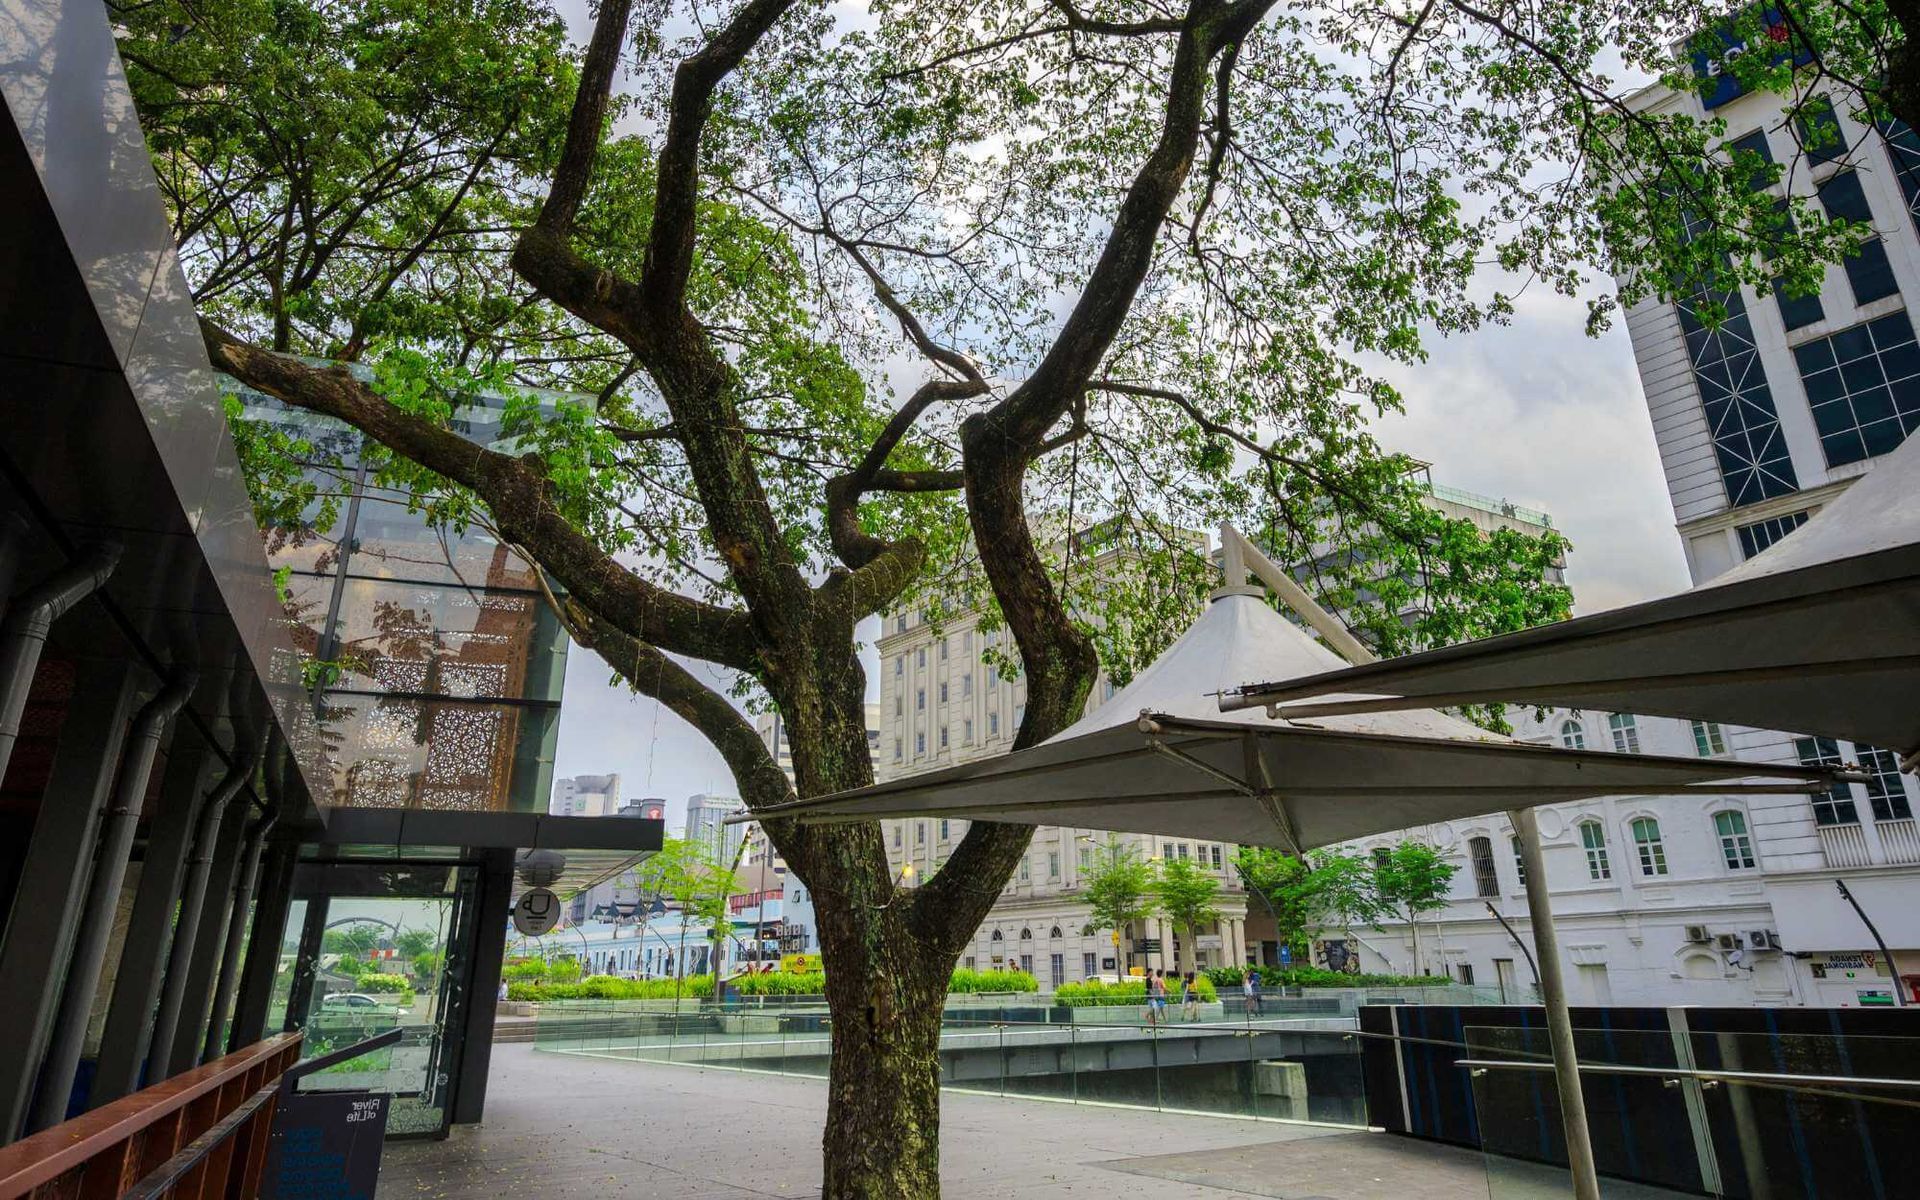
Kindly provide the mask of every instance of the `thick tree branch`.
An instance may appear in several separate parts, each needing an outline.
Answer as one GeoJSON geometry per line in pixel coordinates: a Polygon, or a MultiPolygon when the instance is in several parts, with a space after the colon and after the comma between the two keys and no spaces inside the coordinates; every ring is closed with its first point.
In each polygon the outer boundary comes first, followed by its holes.
{"type": "Polygon", "coordinates": [[[758,41],[791,6],[794,0],[750,0],[700,51],[681,62],[675,73],[667,128],[658,162],[655,204],[641,281],[643,290],[657,315],[677,315],[682,309],[694,251],[696,210],[699,197],[699,159],[701,138],[712,107],[713,93],[723,79],[737,68],[758,41]]]}
{"type": "Polygon", "coordinates": [[[944,472],[907,474],[885,470],[886,460],[926,409],[936,402],[963,400],[985,392],[985,382],[937,379],[924,383],[907,403],[897,410],[854,470],[835,477],[826,486],[828,532],[835,551],[848,566],[859,570],[888,549],[891,543],[866,533],[859,523],[858,506],[864,494],[870,490],[911,491],[943,490],[960,486],[960,474],[944,472]],[[886,476],[890,484],[884,487],[877,481],[886,476]]]}
{"type": "Polygon", "coordinates": [[[251,386],[295,406],[344,421],[388,449],[474,492],[486,504],[503,538],[527,547],[569,590],[599,612],[616,614],[623,628],[655,645],[750,673],[761,669],[760,652],[745,614],[709,605],[650,584],[625,569],[576,529],[553,505],[543,472],[528,460],[491,450],[400,409],[339,366],[320,368],[248,345],[203,319],[203,339],[214,366],[251,386]]]}
{"type": "Polygon", "coordinates": [[[637,691],[655,699],[699,730],[725,759],[749,808],[760,808],[794,798],[791,785],[750,721],[728,700],[658,648],[640,640],[570,596],[563,602],[565,622],[576,641],[595,652],[637,691]]]}
{"type": "Polygon", "coordinates": [[[581,76],[562,152],[548,194],[536,219],[540,226],[563,233],[570,231],[586,192],[605,127],[613,83],[629,23],[632,0],[602,0],[582,66],[581,76]]]}
{"type": "Polygon", "coordinates": [[[1035,828],[1030,825],[974,821],[946,863],[914,893],[912,920],[919,937],[935,947],[947,962],[961,953],[973,938],[1000,896],[1002,883],[1008,879],[1029,846],[1035,828]]]}

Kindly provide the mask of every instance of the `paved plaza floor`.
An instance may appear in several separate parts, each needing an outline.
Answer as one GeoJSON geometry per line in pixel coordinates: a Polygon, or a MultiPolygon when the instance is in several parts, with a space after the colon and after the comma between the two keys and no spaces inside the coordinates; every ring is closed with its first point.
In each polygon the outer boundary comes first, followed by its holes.
{"type": "MultiPolygon", "coordinates": [[[[618,1200],[733,1200],[817,1196],[819,1138],[825,1103],[825,1083],[816,1079],[540,1053],[525,1045],[497,1045],[485,1121],[442,1142],[390,1144],[377,1200],[503,1200],[518,1197],[618,1200]]],[[[947,1200],[1096,1197],[1106,1200],[1225,1200],[1233,1196],[1288,1200],[1489,1200],[1488,1177],[1477,1153],[1387,1135],[1269,1122],[949,1093],[943,1097],[943,1187],[947,1200]]],[[[1495,1189],[1490,1200],[1540,1200],[1568,1194],[1547,1180],[1511,1176],[1495,1189]]]]}

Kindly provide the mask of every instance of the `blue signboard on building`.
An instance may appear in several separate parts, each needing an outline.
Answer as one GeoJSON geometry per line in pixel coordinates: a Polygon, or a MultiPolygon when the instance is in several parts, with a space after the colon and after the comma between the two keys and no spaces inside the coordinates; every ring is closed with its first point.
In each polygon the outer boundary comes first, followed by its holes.
{"type": "MultiPolygon", "coordinates": [[[[1731,21],[1722,25],[1714,32],[1721,45],[1716,51],[1697,50],[1691,55],[1696,76],[1711,82],[1712,87],[1703,94],[1703,104],[1709,111],[1720,107],[1744,94],[1747,90],[1730,68],[1732,61],[1741,55],[1760,49],[1773,54],[1775,63],[1788,54],[1793,33],[1778,9],[1762,10],[1761,19],[1765,47],[1751,46],[1731,21]]],[[[1811,53],[1803,50],[1795,58],[1795,66],[1811,61],[1811,53]]]]}

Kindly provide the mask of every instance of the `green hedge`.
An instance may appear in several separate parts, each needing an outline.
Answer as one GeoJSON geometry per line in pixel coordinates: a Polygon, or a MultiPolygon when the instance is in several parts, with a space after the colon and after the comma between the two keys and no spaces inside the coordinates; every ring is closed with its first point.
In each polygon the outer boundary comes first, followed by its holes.
{"type": "MultiPolygon", "coordinates": [[[[1261,966],[1253,968],[1262,987],[1388,988],[1399,987],[1438,987],[1451,985],[1457,982],[1445,976],[1406,976],[1386,974],[1352,974],[1308,966],[1276,967],[1261,966]]],[[[1205,975],[1219,988],[1238,988],[1243,978],[1242,968],[1237,967],[1210,968],[1205,975]]]]}
{"type": "Polygon", "coordinates": [[[365,993],[405,993],[413,990],[407,978],[399,974],[369,973],[357,976],[355,983],[357,991],[365,993]]]}
{"type": "Polygon", "coordinates": [[[729,984],[742,995],[818,995],[824,990],[824,972],[779,972],[745,974],[730,980],[729,984]]]}
{"type": "MultiPolygon", "coordinates": [[[[1054,1004],[1072,1007],[1093,1006],[1145,1006],[1147,990],[1146,980],[1112,984],[1096,981],[1062,984],[1053,992],[1054,1004]]],[[[1201,1002],[1215,1002],[1218,997],[1214,983],[1204,975],[1195,979],[1195,990],[1201,1002]]],[[[1177,980],[1170,980],[1168,986],[1168,1000],[1171,1005],[1179,1003],[1179,985],[1177,980]]]]}
{"type": "Polygon", "coordinates": [[[708,975],[690,976],[680,980],[666,979],[630,980],[612,976],[597,975],[588,977],[577,983],[538,984],[521,982],[508,984],[508,1000],[537,1002],[582,999],[644,1000],[683,997],[704,997],[711,994],[712,980],[708,975]]]}
{"type": "Polygon", "coordinates": [[[1030,993],[1038,991],[1038,983],[1034,976],[1026,972],[1014,970],[975,970],[961,968],[954,971],[949,988],[949,993],[1030,993]]]}

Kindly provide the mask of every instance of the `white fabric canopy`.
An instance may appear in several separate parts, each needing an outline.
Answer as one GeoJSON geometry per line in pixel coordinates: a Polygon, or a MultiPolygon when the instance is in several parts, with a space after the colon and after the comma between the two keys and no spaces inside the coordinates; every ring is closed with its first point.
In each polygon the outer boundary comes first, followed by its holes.
{"type": "Polygon", "coordinates": [[[1734,761],[1569,751],[1514,742],[1442,713],[1425,711],[1359,714],[1312,721],[1274,721],[1255,710],[1220,716],[1214,696],[1247,681],[1325,672],[1341,661],[1266,604],[1256,588],[1223,589],[1190,630],[1127,687],[1060,735],[1026,750],[758,813],[843,821],[931,814],[1147,833],[1305,849],[1431,822],[1596,795],[1725,791],[1735,781],[1765,777],[1770,791],[1806,791],[1825,775],[1818,771],[1734,761]]]}
{"type": "Polygon", "coordinates": [[[1920,541],[1920,438],[1915,436],[1800,528],[1766,551],[1701,586],[1674,596],[1495,638],[1291,680],[1278,674],[1224,703],[1281,706],[1277,711],[1299,718],[1410,707],[1502,701],[1559,705],[1681,717],[1836,737],[1910,754],[1920,749],[1920,541]]]}

